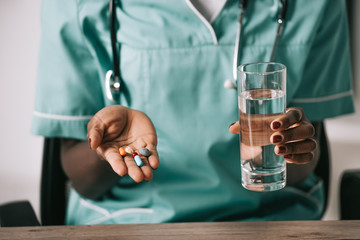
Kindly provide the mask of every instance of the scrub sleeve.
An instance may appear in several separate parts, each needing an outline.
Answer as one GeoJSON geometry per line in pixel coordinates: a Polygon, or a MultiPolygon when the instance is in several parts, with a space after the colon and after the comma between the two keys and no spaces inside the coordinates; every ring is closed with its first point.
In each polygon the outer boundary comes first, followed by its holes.
{"type": "Polygon", "coordinates": [[[348,35],[348,28],[345,1],[339,1],[335,4],[326,4],[323,8],[321,19],[315,29],[317,37],[311,40],[306,60],[302,70],[301,81],[298,88],[291,99],[290,105],[303,108],[311,121],[321,121],[325,119],[354,112],[354,107],[352,85],[352,81],[349,42],[348,35]]]}
{"type": "MultiPolygon", "coordinates": [[[[121,24],[117,32],[120,49],[122,78],[127,91],[120,99],[121,104],[144,112],[153,120],[158,136],[158,148],[160,164],[151,181],[137,184],[127,176],[123,177],[109,192],[96,201],[83,198],[72,189],[70,196],[66,224],[97,224],[148,223],[194,221],[285,220],[304,220],[319,219],[323,211],[324,198],[322,183],[314,174],[297,186],[288,186],[277,192],[252,192],[241,187],[239,143],[238,136],[228,133],[228,125],[238,119],[236,91],[222,88],[224,80],[232,78],[232,61],[239,9],[237,0],[228,0],[221,12],[212,24],[206,23],[193,8],[190,1],[123,0],[117,10],[117,16],[121,24]]],[[[108,104],[103,89],[103,81],[106,71],[111,68],[111,61],[108,19],[108,0],[91,0],[65,1],[43,0],[43,27],[33,127],[33,133],[50,137],[65,137],[86,140],[86,124],[93,114],[108,104]]],[[[316,121],[353,111],[346,16],[343,1],[328,2],[324,0],[290,1],[284,33],[280,40],[275,60],[288,66],[287,100],[289,106],[303,106],[309,120],[316,121]]],[[[251,1],[244,18],[244,35],[239,63],[269,61],[276,30],[277,1],[251,1]]]]}
{"type": "Polygon", "coordinates": [[[86,140],[86,127],[87,123],[96,112],[105,106],[100,75],[93,56],[89,50],[78,21],[78,4],[74,1],[43,1],[41,15],[42,33],[41,37],[35,100],[35,106],[32,127],[32,132],[47,137],[55,137],[72,138],[86,140]]]}

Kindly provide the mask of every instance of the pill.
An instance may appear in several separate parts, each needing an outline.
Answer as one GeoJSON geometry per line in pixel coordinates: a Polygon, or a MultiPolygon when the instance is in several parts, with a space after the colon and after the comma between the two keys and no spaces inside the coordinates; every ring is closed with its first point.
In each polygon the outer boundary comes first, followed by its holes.
{"type": "Polygon", "coordinates": [[[132,156],[134,159],[136,155],[139,155],[135,152],[134,153],[133,151],[132,156]]]}
{"type": "Polygon", "coordinates": [[[137,166],[139,167],[143,166],[143,164],[142,160],[139,155],[135,155],[134,160],[137,166]]]}
{"type": "Polygon", "coordinates": [[[120,147],[119,150],[119,152],[121,156],[125,156],[126,154],[126,152],[124,148],[122,147],[120,147]]]}
{"type": "Polygon", "coordinates": [[[131,154],[133,154],[134,150],[129,146],[126,146],[125,149],[126,153],[131,154]]]}
{"type": "Polygon", "coordinates": [[[139,152],[142,156],[148,157],[152,154],[151,153],[147,148],[141,148],[140,147],[139,152]]]}

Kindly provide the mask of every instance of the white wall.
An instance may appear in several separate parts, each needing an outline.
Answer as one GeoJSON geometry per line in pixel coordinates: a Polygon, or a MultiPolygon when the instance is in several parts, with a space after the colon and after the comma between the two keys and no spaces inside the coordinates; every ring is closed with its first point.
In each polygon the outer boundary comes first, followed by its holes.
{"type": "MultiPolygon", "coordinates": [[[[37,213],[39,212],[39,191],[42,148],[42,138],[33,136],[29,132],[33,107],[37,60],[40,32],[40,0],[0,0],[0,79],[1,83],[0,92],[1,113],[0,122],[0,148],[1,152],[0,163],[0,204],[13,200],[26,199],[30,200],[37,213]]],[[[333,160],[331,197],[328,210],[324,219],[338,219],[338,185],[340,173],[345,169],[354,168],[360,168],[360,98],[357,98],[357,114],[337,118],[327,121],[327,125],[333,160]]],[[[357,62],[360,63],[360,49],[355,49],[357,62]]],[[[355,42],[360,42],[359,31],[355,27],[356,33],[355,42]]],[[[356,81],[359,82],[360,72],[356,69],[356,81]]],[[[355,9],[360,12],[360,4],[357,3],[355,9]]],[[[360,18],[356,16],[356,23],[360,24],[360,18]]]]}
{"type": "Polygon", "coordinates": [[[29,199],[38,213],[39,206],[39,195],[40,173],[42,149],[42,138],[33,136],[30,133],[31,115],[32,117],[37,61],[37,56],[40,34],[40,0],[33,0],[29,1],[21,0],[0,0],[0,83],[1,81],[0,94],[1,113],[0,122],[0,148],[1,152],[0,159],[0,204],[8,201],[24,199],[29,199]]]}

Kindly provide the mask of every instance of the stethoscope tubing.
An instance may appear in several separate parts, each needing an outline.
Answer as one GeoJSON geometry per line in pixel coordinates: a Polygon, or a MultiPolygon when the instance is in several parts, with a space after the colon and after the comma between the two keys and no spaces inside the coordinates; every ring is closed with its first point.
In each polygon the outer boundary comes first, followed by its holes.
{"type": "Polygon", "coordinates": [[[240,47],[242,36],[241,37],[243,22],[243,20],[245,9],[247,5],[247,0],[242,0],[244,1],[240,1],[240,11],[241,11],[238,18],[238,27],[236,36],[234,52],[233,57],[233,79],[235,83],[237,80],[237,70],[240,47]]]}
{"type": "MultiPolygon", "coordinates": [[[[238,26],[235,44],[234,52],[233,57],[234,55],[233,64],[233,82],[229,83],[226,84],[227,87],[236,89],[238,77],[237,74],[237,69],[239,65],[238,61],[240,52],[240,48],[242,37],[243,19],[247,5],[248,0],[244,0],[240,1],[240,12],[238,20],[238,26]]],[[[278,46],[279,40],[283,32],[284,26],[284,22],[286,15],[287,11],[288,1],[286,0],[281,0],[280,3],[280,10],[277,17],[278,17],[278,26],[273,46],[270,57],[269,62],[273,62],[275,57],[277,48],[278,46]]]]}
{"type": "Polygon", "coordinates": [[[105,76],[105,93],[108,100],[113,103],[117,103],[120,92],[121,83],[120,79],[120,58],[118,54],[117,42],[116,33],[116,7],[115,0],[110,0],[109,3],[109,10],[110,20],[109,24],[110,28],[110,35],[112,51],[112,58],[113,68],[112,70],[108,70],[105,76]]]}
{"type": "Polygon", "coordinates": [[[119,76],[120,75],[119,62],[120,59],[119,58],[117,48],[116,29],[116,9],[115,0],[110,0],[109,4],[110,22],[110,31],[111,43],[113,59],[113,71],[115,76],[119,76]]]}
{"type": "MultiPolygon", "coordinates": [[[[112,51],[113,63],[113,69],[107,71],[105,78],[105,89],[106,95],[109,101],[116,104],[120,91],[121,84],[120,69],[120,58],[118,52],[116,34],[116,0],[109,0],[110,26],[110,34],[112,51]]],[[[243,21],[245,10],[248,4],[248,0],[240,0],[239,6],[240,8],[240,13],[238,19],[238,26],[235,43],[233,58],[233,81],[229,80],[231,84],[223,84],[228,88],[232,88],[236,89],[237,83],[237,69],[239,65],[238,60],[239,60],[240,48],[242,39],[243,21]]],[[[275,57],[278,44],[280,38],[283,32],[284,26],[284,21],[286,16],[288,4],[288,0],[280,0],[280,6],[278,16],[278,26],[274,42],[269,61],[273,62],[275,57]]]]}

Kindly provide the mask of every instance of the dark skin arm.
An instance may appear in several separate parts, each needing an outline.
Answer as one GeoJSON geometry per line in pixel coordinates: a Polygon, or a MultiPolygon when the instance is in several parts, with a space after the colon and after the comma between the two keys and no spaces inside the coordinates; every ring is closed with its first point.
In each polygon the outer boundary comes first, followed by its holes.
{"type": "Polygon", "coordinates": [[[114,172],[111,167],[106,161],[102,161],[94,151],[90,149],[88,142],[70,139],[62,139],[61,146],[61,158],[64,171],[71,181],[72,185],[77,192],[83,196],[90,199],[96,199],[102,195],[116,183],[120,176],[114,172]]]}

